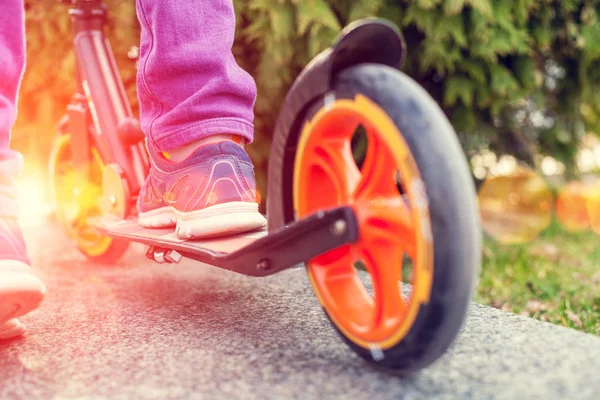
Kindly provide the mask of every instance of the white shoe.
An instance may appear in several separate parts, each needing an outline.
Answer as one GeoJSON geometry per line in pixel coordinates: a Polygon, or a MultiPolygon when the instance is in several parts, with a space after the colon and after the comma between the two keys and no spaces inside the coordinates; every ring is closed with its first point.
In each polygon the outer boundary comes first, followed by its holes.
{"type": "Polygon", "coordinates": [[[24,328],[15,318],[22,316],[38,308],[43,299],[46,292],[46,288],[42,281],[35,276],[30,266],[21,261],[11,260],[0,260],[0,337],[18,332],[22,333],[24,328]]]}
{"type": "Polygon", "coordinates": [[[14,318],[6,322],[2,325],[0,325],[0,340],[13,338],[21,335],[26,331],[25,327],[18,319],[14,318]]]}

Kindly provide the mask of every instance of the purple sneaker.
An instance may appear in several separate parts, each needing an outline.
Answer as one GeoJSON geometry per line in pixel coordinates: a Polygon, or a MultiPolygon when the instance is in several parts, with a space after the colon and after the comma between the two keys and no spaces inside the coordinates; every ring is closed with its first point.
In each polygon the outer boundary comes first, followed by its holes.
{"type": "Polygon", "coordinates": [[[259,213],[256,199],[254,169],[249,156],[241,146],[233,142],[225,141],[220,143],[208,144],[199,148],[186,159],[176,164],[158,155],[151,155],[152,165],[149,175],[138,199],[138,222],[141,226],[151,228],[160,228],[176,226],[177,236],[182,239],[199,238],[227,235],[254,230],[266,226],[266,219],[259,213]]]}
{"type": "Polygon", "coordinates": [[[35,276],[30,266],[25,243],[16,220],[12,219],[0,219],[0,340],[19,335],[24,331],[24,327],[15,318],[22,316],[37,308],[43,300],[46,290],[44,285],[39,278],[35,276]]]}

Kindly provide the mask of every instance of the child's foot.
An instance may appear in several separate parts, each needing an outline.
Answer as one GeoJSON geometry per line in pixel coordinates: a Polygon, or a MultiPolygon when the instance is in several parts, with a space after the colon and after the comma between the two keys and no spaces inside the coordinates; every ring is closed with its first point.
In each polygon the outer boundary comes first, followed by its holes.
{"type": "Polygon", "coordinates": [[[16,220],[0,219],[0,338],[12,337],[20,334],[24,331],[24,327],[14,319],[24,315],[37,308],[43,300],[46,289],[40,279],[35,276],[29,264],[25,243],[16,220]]]}
{"type": "Polygon", "coordinates": [[[178,237],[184,239],[225,235],[254,230],[266,226],[266,219],[259,213],[255,195],[255,180],[252,162],[243,148],[234,142],[226,141],[219,143],[207,144],[199,148],[183,161],[176,163],[152,154],[152,167],[138,200],[139,224],[145,227],[155,228],[175,226],[178,237]]]}

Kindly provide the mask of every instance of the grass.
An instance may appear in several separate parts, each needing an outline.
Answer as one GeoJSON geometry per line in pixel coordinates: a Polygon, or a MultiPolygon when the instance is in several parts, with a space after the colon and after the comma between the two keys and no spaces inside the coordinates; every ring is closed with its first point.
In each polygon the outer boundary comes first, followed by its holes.
{"type": "Polygon", "coordinates": [[[475,301],[507,311],[594,334],[600,335],[600,236],[592,232],[570,233],[554,224],[539,237],[530,243],[519,245],[504,245],[489,239],[485,240],[482,269],[475,301]]]}

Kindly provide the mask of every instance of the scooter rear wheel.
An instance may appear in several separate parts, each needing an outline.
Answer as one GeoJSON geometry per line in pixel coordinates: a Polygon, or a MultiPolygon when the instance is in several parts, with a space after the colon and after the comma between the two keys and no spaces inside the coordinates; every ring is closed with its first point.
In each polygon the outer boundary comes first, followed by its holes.
{"type": "Polygon", "coordinates": [[[438,359],[453,342],[463,323],[472,294],[480,259],[481,239],[474,186],[465,158],[454,131],[441,110],[424,90],[403,73],[385,66],[364,64],[342,71],[336,78],[334,89],[310,110],[302,126],[295,159],[293,198],[296,218],[302,218],[321,210],[346,205],[353,207],[359,223],[359,241],[316,257],[307,264],[308,275],[314,290],[329,319],[350,347],[363,358],[381,367],[402,373],[421,369],[438,359]],[[372,291],[364,283],[370,276],[372,291]]]}
{"type": "Polygon", "coordinates": [[[97,150],[92,148],[89,176],[84,187],[78,187],[74,178],[75,173],[71,153],[71,134],[60,134],[55,139],[49,162],[50,178],[50,183],[56,217],[68,236],[76,245],[79,251],[85,255],[90,261],[105,264],[111,264],[117,261],[128,249],[128,243],[111,238],[102,234],[88,223],[88,219],[102,215],[99,205],[99,201],[102,195],[102,178],[105,165],[97,150]]]}

